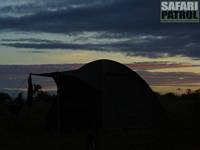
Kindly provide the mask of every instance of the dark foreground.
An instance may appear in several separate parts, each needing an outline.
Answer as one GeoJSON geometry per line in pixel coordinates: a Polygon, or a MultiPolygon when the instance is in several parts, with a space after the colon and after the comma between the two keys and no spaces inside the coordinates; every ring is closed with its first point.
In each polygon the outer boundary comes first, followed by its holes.
{"type": "Polygon", "coordinates": [[[199,138],[200,132],[200,126],[199,121],[200,115],[199,111],[200,97],[198,92],[194,93],[190,93],[180,96],[176,96],[173,94],[157,95],[167,114],[170,119],[166,127],[158,133],[152,134],[150,130],[129,129],[106,131],[102,132],[98,137],[97,143],[93,143],[88,136],[88,132],[82,131],[69,131],[63,134],[57,131],[53,132],[49,132],[46,128],[46,123],[45,121],[49,110],[56,97],[55,96],[51,96],[46,93],[41,92],[36,96],[31,109],[29,109],[20,95],[14,100],[5,95],[0,94],[0,149],[20,149],[22,150],[43,149],[56,150],[54,149],[83,150],[94,150],[96,144],[96,149],[111,150],[175,150],[179,149],[184,150],[195,150],[200,149],[200,142],[199,138]],[[151,135],[159,135],[155,137],[151,135]]]}
{"type": "MultiPolygon", "coordinates": [[[[53,150],[57,149],[84,150],[93,150],[92,146],[88,146],[88,143],[85,134],[77,134],[73,133],[75,134],[59,135],[11,135],[1,136],[1,141],[0,148],[3,149],[19,149],[23,150],[28,149],[32,150],[39,149],[46,149],[53,150]]],[[[146,140],[141,140],[140,137],[135,136],[133,133],[130,132],[127,134],[124,133],[119,135],[119,134],[114,133],[105,135],[104,134],[100,150],[101,149],[106,150],[157,150],[155,149],[161,150],[159,149],[166,150],[174,150],[178,149],[185,150],[196,150],[200,148],[200,145],[192,143],[190,142],[192,141],[183,141],[176,138],[182,138],[179,136],[174,136],[174,133],[166,138],[165,141],[160,142],[158,141],[155,143],[151,141],[151,139],[146,140]]],[[[184,136],[192,136],[188,134],[184,136]]]]}

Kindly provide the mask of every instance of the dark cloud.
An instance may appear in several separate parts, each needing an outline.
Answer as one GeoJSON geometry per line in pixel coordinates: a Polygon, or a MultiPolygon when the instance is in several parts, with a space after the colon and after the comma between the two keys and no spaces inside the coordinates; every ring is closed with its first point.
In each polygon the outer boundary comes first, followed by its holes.
{"type": "Polygon", "coordinates": [[[107,51],[116,51],[124,53],[127,55],[134,55],[150,57],[154,58],[157,57],[163,57],[179,55],[187,56],[195,58],[200,58],[200,38],[197,38],[198,36],[193,37],[192,35],[188,36],[175,36],[173,35],[169,36],[147,35],[137,35],[135,36],[130,36],[124,40],[119,38],[115,38],[119,41],[112,41],[115,40],[110,37],[110,41],[105,37],[101,37],[102,42],[98,41],[100,36],[94,37],[96,36],[88,37],[84,37],[88,40],[85,41],[81,38],[77,38],[71,43],[66,41],[66,42],[56,40],[34,39],[3,39],[0,45],[13,47],[18,48],[24,48],[35,49],[37,52],[37,49],[50,50],[58,49],[69,50],[84,50],[107,51]],[[98,40],[95,42],[92,40],[98,40]]]}
{"type": "Polygon", "coordinates": [[[7,0],[6,2],[2,0],[0,0],[0,10],[1,16],[5,15],[6,16],[23,16],[38,13],[44,11],[53,11],[66,9],[71,8],[84,7],[90,5],[97,5],[102,4],[109,3],[113,0],[97,0],[99,1],[93,0],[86,0],[82,1],[78,0],[57,0],[59,1],[51,0],[23,0],[15,2],[16,1],[11,0],[7,0]]]}
{"type": "MultiPolygon", "coordinates": [[[[95,44],[90,42],[81,44],[79,43],[68,43],[47,41],[40,43],[32,41],[31,43],[22,43],[17,41],[10,43],[1,43],[5,46],[10,46],[18,48],[50,49],[76,49],[99,50],[115,50],[124,52],[129,55],[142,55],[150,57],[157,57],[175,55],[181,55],[195,57],[200,57],[200,50],[199,52],[200,44],[200,35],[199,24],[161,24],[159,15],[160,7],[160,0],[145,1],[143,0],[112,0],[108,1],[102,0],[98,2],[93,0],[81,1],[80,0],[72,1],[62,0],[58,2],[52,0],[39,3],[44,9],[43,11],[37,11],[38,8],[32,7],[34,13],[30,15],[26,15],[19,17],[6,17],[0,18],[0,29],[18,30],[23,31],[56,33],[75,34],[79,34],[83,32],[104,32],[105,34],[95,38],[101,39],[112,37],[116,38],[129,37],[130,39],[126,41],[120,41],[116,43],[104,44],[95,44]],[[138,39],[131,37],[138,36],[138,39]],[[159,38],[160,37],[168,37],[166,38],[159,38]]],[[[16,6],[24,9],[22,10],[30,10],[31,5],[27,4],[26,5],[16,6]]],[[[13,10],[10,8],[3,8],[9,11],[13,10]]]]}
{"type": "Polygon", "coordinates": [[[199,83],[200,79],[200,75],[196,73],[188,72],[156,72],[140,71],[141,72],[137,72],[151,85],[158,86],[158,85],[165,86],[175,86],[180,85],[178,86],[188,85],[188,88],[193,86],[192,85],[192,84],[199,83]]]}
{"type": "Polygon", "coordinates": [[[100,31],[123,32],[133,32],[146,33],[155,32],[159,33],[158,29],[165,29],[163,32],[167,33],[168,29],[176,29],[183,31],[182,33],[186,32],[180,29],[198,27],[200,26],[193,24],[194,25],[179,24],[175,25],[165,24],[160,24],[159,19],[159,12],[160,8],[159,4],[159,0],[152,0],[151,2],[145,3],[147,1],[131,0],[120,1],[115,1],[111,3],[92,5],[87,5],[83,7],[71,8],[65,10],[47,11],[42,11],[35,14],[16,18],[12,17],[0,18],[0,29],[16,29],[21,30],[34,31],[66,33],[72,32],[91,31],[100,31]]]}
{"type": "Polygon", "coordinates": [[[37,43],[35,42],[43,43],[47,43],[60,42],[57,40],[53,41],[51,40],[43,39],[29,38],[16,38],[18,39],[14,38],[16,39],[1,39],[0,41],[3,42],[30,42],[30,43],[34,42],[37,43]]]}

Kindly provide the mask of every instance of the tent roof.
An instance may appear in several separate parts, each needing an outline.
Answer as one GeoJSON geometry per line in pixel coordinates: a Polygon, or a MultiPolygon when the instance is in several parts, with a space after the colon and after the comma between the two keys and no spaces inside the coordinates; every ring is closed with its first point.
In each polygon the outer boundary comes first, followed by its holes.
{"type": "Polygon", "coordinates": [[[55,80],[59,79],[60,75],[61,76],[65,78],[66,75],[66,78],[70,76],[70,77],[74,77],[79,79],[83,81],[88,83],[94,87],[99,88],[101,85],[105,77],[106,78],[115,77],[124,78],[128,78],[133,79],[140,82],[145,86],[148,87],[148,86],[144,80],[135,72],[126,66],[119,63],[115,61],[104,59],[100,59],[102,60],[97,60],[89,63],[81,67],[80,69],[67,71],[59,72],[55,72],[39,74],[31,74],[34,75],[47,77],[51,77],[55,80]]]}
{"type": "MultiPolygon", "coordinates": [[[[76,70],[60,72],[56,72],[40,74],[32,74],[35,75],[50,77],[53,77],[55,81],[60,81],[58,77],[61,77],[62,81],[56,84],[61,87],[59,91],[65,91],[63,92],[59,92],[62,100],[62,106],[64,111],[66,111],[65,119],[68,114],[68,108],[74,108],[74,112],[73,114],[72,121],[68,121],[66,124],[74,121],[73,119],[77,111],[77,108],[82,108],[82,106],[86,107],[88,111],[89,110],[98,106],[99,113],[97,113],[102,121],[102,126],[109,127],[121,127],[125,128],[136,127],[140,128],[143,127],[155,126],[159,125],[160,118],[163,113],[159,102],[156,98],[150,87],[148,85],[138,74],[126,66],[114,61],[104,59],[91,62],[76,70]]],[[[92,116],[92,120],[96,117],[92,116]]],[[[77,118],[80,116],[78,113],[77,118]]]]}
{"type": "Polygon", "coordinates": [[[83,66],[79,69],[67,71],[57,72],[44,73],[38,74],[32,74],[32,75],[48,77],[55,77],[60,74],[68,76],[68,75],[75,76],[81,76],[85,74],[89,75],[90,74],[99,76],[103,74],[102,73],[114,72],[120,74],[127,74],[131,72],[135,74],[135,75],[139,77],[136,73],[129,68],[124,65],[121,64],[115,61],[105,59],[101,59],[89,63],[83,66]]]}

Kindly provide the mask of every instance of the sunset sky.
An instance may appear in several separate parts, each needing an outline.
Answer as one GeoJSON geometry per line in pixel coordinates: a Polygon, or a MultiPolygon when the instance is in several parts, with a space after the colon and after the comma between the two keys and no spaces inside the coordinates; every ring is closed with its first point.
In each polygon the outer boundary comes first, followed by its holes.
{"type": "MultiPolygon", "coordinates": [[[[12,88],[17,88],[17,83],[12,86],[9,84],[27,77],[26,76],[31,69],[39,72],[58,70],[59,66],[55,65],[52,70],[45,69],[49,66],[41,66],[35,69],[35,65],[53,64],[84,64],[97,59],[112,59],[127,65],[137,72],[152,86],[154,90],[165,93],[170,91],[177,92],[177,89],[183,91],[188,88],[195,89],[200,88],[200,23],[160,23],[160,0],[153,0],[149,1],[141,0],[0,0],[0,81],[0,90],[12,88]],[[24,70],[20,77],[12,78],[18,70],[11,65],[32,65],[30,66],[21,66],[24,70]]],[[[61,69],[67,69],[61,65],[61,69]]]]}

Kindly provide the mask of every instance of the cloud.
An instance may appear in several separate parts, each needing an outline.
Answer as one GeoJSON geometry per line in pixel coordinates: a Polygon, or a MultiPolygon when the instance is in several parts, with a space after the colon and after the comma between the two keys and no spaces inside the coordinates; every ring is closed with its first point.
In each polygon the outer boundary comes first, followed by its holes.
{"type": "Polygon", "coordinates": [[[160,23],[160,18],[159,14],[160,8],[160,0],[152,0],[150,3],[143,0],[108,0],[110,1],[102,0],[99,1],[91,0],[82,1],[78,0],[73,1],[71,0],[59,0],[61,1],[45,0],[41,2],[34,0],[29,0],[29,2],[19,5],[5,6],[0,10],[9,13],[21,10],[23,15],[19,16],[0,17],[0,30],[12,30],[42,33],[40,32],[64,34],[76,36],[78,38],[72,42],[66,41],[67,42],[59,41],[26,41],[26,43],[20,41],[6,42],[1,42],[1,45],[19,48],[48,49],[79,49],[113,51],[120,51],[125,53],[128,55],[137,55],[151,57],[165,57],[177,55],[181,55],[198,58],[200,57],[200,35],[199,24],[164,24],[160,23]],[[79,37],[83,33],[89,33],[87,37],[79,37]],[[89,34],[94,32],[98,33],[92,38],[89,34]],[[122,38],[128,38],[123,41],[122,38]],[[31,12],[26,12],[27,10],[31,12]]]}
{"type": "Polygon", "coordinates": [[[196,85],[200,85],[200,75],[196,73],[188,72],[155,72],[142,71],[138,72],[150,85],[155,86],[179,86],[177,85],[181,86],[188,85],[188,88],[190,88],[189,85],[196,84],[196,85]]]}
{"type": "MultiPolygon", "coordinates": [[[[84,2],[85,6],[80,2],[75,5],[83,5],[82,7],[70,7],[65,9],[61,9],[61,7],[53,7],[55,8],[59,8],[54,11],[50,10],[50,3],[52,6],[52,2],[47,3],[47,7],[44,7],[42,4],[43,11],[36,11],[31,15],[26,15],[18,18],[14,17],[0,18],[0,29],[13,29],[31,31],[35,31],[63,33],[77,32],[88,31],[101,31],[124,32],[144,32],[158,32],[158,29],[166,29],[162,32],[166,32],[168,28],[169,29],[179,29],[187,28],[188,25],[174,25],[160,24],[159,19],[159,10],[160,8],[158,0],[154,0],[149,3],[145,3],[144,1],[134,0],[120,0],[107,3],[100,3],[88,4],[88,2],[84,2]],[[48,8],[47,10],[44,8],[48,8]]],[[[62,1],[63,6],[68,6],[72,6],[66,1],[62,1]],[[64,3],[68,4],[69,5],[64,5],[64,3]]],[[[198,27],[196,24],[188,26],[194,27],[198,27]]],[[[30,5],[26,4],[29,11],[30,9],[30,5]]],[[[37,10],[38,8],[33,5],[33,9],[37,10]]]]}
{"type": "Polygon", "coordinates": [[[17,38],[11,39],[7,38],[9,39],[1,39],[0,41],[3,42],[23,42],[34,43],[38,43],[36,42],[41,43],[47,43],[60,42],[56,40],[54,41],[52,41],[47,39],[43,39],[29,38],[17,38]]]}
{"type": "Polygon", "coordinates": [[[193,67],[197,67],[197,65],[193,65],[185,63],[174,63],[167,61],[157,61],[153,62],[140,62],[131,64],[127,64],[129,68],[131,68],[133,70],[141,71],[141,70],[145,71],[146,70],[153,72],[156,70],[158,73],[157,69],[168,69],[173,68],[177,69],[178,68],[193,67]]]}
{"type": "Polygon", "coordinates": [[[31,49],[37,51],[37,49],[50,50],[58,49],[69,50],[83,50],[106,51],[113,51],[125,53],[126,55],[130,55],[150,57],[154,58],[157,57],[166,57],[179,55],[192,57],[195,58],[200,58],[200,37],[191,35],[187,36],[182,36],[168,35],[170,36],[162,35],[125,35],[125,36],[118,34],[116,36],[111,34],[112,35],[107,36],[108,33],[104,34],[105,33],[99,34],[97,33],[93,34],[88,33],[80,35],[81,34],[75,35],[77,34],[68,35],[68,38],[60,40],[41,39],[29,38],[2,39],[0,44],[3,46],[7,46],[11,47],[31,49]]]}
{"type": "Polygon", "coordinates": [[[98,0],[100,1],[92,0],[86,0],[82,1],[78,0],[61,0],[57,1],[51,0],[24,0],[16,1],[16,2],[12,0],[5,0],[7,1],[0,0],[0,16],[5,17],[11,16],[16,17],[21,17],[27,15],[31,15],[42,12],[43,11],[54,11],[66,9],[71,8],[75,8],[84,7],[90,5],[94,5],[111,2],[112,1],[106,0],[98,0]]]}

